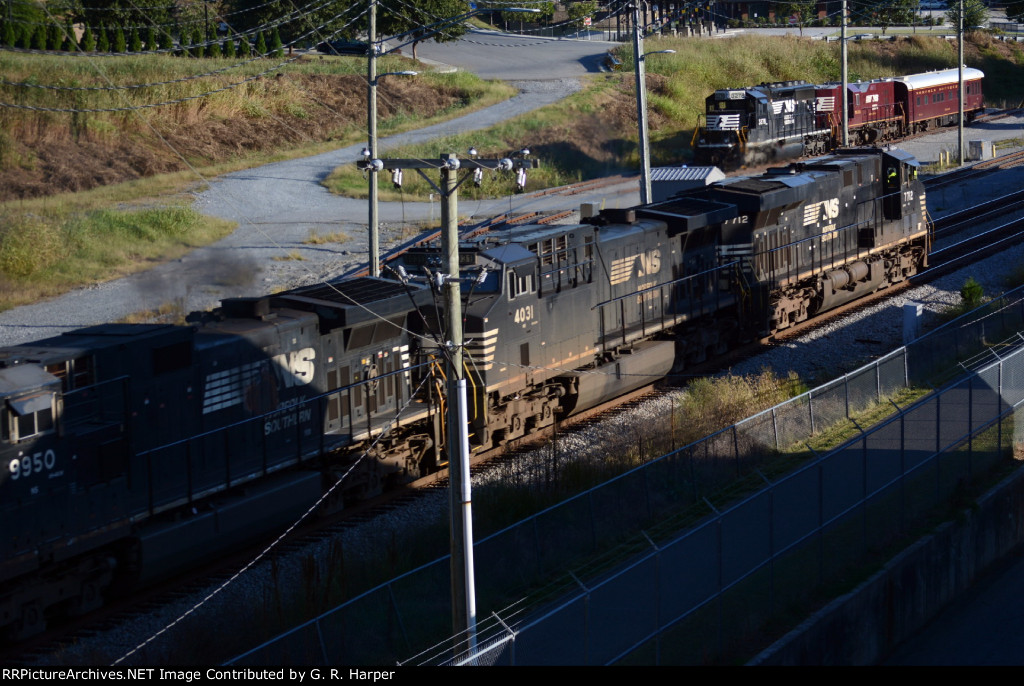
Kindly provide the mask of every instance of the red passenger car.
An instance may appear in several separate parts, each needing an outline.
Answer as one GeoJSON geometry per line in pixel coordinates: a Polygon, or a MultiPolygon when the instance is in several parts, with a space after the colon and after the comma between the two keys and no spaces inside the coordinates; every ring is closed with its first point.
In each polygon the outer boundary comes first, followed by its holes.
{"type": "MultiPolygon", "coordinates": [[[[904,135],[906,118],[904,103],[896,95],[892,79],[878,79],[872,81],[847,84],[848,120],[850,145],[867,145],[898,138],[904,135]]],[[[817,86],[817,110],[821,119],[821,126],[827,127],[832,131],[833,139],[838,142],[841,138],[842,116],[840,96],[842,83],[830,83],[817,86]]]]}
{"type": "MultiPolygon", "coordinates": [[[[959,83],[959,69],[949,69],[941,71],[903,77],[893,78],[896,96],[907,105],[907,133],[915,133],[939,126],[957,124],[959,105],[957,99],[959,83]]],[[[984,99],[982,91],[982,79],[984,74],[978,69],[964,67],[963,72],[965,97],[964,102],[964,114],[966,121],[970,122],[984,110],[984,99]]]]}

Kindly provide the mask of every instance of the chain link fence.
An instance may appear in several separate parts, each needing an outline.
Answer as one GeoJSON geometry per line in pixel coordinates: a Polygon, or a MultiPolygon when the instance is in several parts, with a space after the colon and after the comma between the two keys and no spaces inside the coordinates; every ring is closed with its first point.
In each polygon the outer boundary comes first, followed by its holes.
{"type": "Polygon", "coordinates": [[[231,664],[610,664],[695,664],[736,660],[770,623],[797,623],[802,613],[852,578],[873,555],[883,554],[935,510],[1010,456],[1022,443],[1014,417],[1024,395],[1024,337],[1024,299],[1012,293],[850,374],[646,464],[477,542],[474,550],[480,622],[473,640],[451,637],[449,562],[446,557],[388,582],[235,659],[231,664]],[[865,432],[853,425],[856,436],[828,454],[818,455],[807,444],[815,433],[852,418],[909,386],[940,389],[865,432]]]}

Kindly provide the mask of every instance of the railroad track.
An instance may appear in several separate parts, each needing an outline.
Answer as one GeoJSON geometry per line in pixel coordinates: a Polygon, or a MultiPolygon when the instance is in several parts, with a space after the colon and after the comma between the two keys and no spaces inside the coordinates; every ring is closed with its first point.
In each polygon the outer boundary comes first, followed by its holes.
{"type": "MultiPolygon", "coordinates": [[[[180,601],[184,597],[196,594],[202,589],[219,586],[263,548],[258,547],[246,553],[232,556],[228,561],[150,591],[135,599],[115,602],[93,616],[73,620],[60,629],[48,632],[33,640],[16,646],[4,645],[3,664],[32,664],[42,655],[59,655],[67,646],[180,601]]],[[[447,474],[443,471],[415,483],[407,492],[387,495],[353,508],[330,520],[313,522],[295,532],[276,554],[297,553],[308,546],[332,539],[346,528],[375,519],[445,486],[447,474]]],[[[914,286],[926,282],[972,258],[982,256],[982,246],[990,252],[1002,249],[1007,242],[1020,240],[1023,220],[1017,220],[958,245],[957,249],[943,248],[941,262],[913,281],[914,286]]],[[[983,217],[990,219],[1000,212],[1013,212],[1024,200],[1024,191],[953,214],[940,221],[951,233],[957,225],[973,225],[983,217]]],[[[886,289],[871,297],[837,309],[827,317],[792,327],[774,341],[784,340],[806,333],[814,326],[821,326],[857,309],[871,306],[881,299],[903,290],[907,285],[886,289]]],[[[607,413],[623,403],[634,402],[652,391],[646,387],[590,411],[543,433],[529,436],[530,443],[545,439],[556,431],[562,432],[607,413]]],[[[726,366],[745,355],[753,354],[758,348],[749,347],[737,350],[729,359],[720,359],[687,372],[707,373],[726,366]]],[[[508,459],[508,449],[500,449],[474,455],[471,468],[478,471],[491,461],[508,459]]],[[[528,443],[524,439],[508,447],[513,450],[528,443]]]]}
{"type": "Polygon", "coordinates": [[[990,173],[1024,165],[1024,151],[1017,151],[946,173],[938,176],[932,177],[924,181],[927,190],[935,190],[953,184],[959,184],[974,179],[978,179],[990,173]]]}

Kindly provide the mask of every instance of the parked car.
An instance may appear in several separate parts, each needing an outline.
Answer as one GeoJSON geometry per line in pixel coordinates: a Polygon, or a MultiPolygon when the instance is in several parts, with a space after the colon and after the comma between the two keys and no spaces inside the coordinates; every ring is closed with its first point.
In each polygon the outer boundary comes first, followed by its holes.
{"type": "MultiPolygon", "coordinates": [[[[340,40],[326,41],[320,43],[316,46],[316,50],[321,53],[335,55],[353,55],[360,56],[367,55],[369,47],[367,42],[341,39],[340,40]]],[[[377,54],[381,53],[379,44],[377,47],[377,54]]]]}

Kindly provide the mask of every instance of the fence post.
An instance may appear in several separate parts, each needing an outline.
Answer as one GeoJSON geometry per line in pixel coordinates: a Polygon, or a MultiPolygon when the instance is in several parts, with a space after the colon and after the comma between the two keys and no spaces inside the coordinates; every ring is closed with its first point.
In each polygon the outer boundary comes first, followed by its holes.
{"type": "Polygon", "coordinates": [[[734,447],[736,474],[737,478],[739,477],[741,472],[740,463],[740,453],[738,445],[738,431],[736,425],[733,424],[732,428],[734,447]]]}
{"type": "Polygon", "coordinates": [[[812,436],[815,432],[815,425],[813,407],[813,397],[812,392],[809,391],[807,395],[808,399],[809,416],[811,432],[812,436]]]}
{"type": "MultiPolygon", "coordinates": [[[[973,457],[973,440],[974,436],[973,425],[973,383],[975,376],[969,377],[968,399],[969,401],[968,412],[968,452],[967,469],[968,483],[971,482],[973,471],[972,467],[973,457]]],[[[997,402],[997,417],[999,406],[997,402]]],[[[1003,363],[1000,361],[999,366],[1003,363]]]]}
{"type": "Polygon", "coordinates": [[[777,418],[776,408],[773,406],[771,409],[772,423],[775,442],[775,449],[780,450],[779,436],[777,418]]]}

